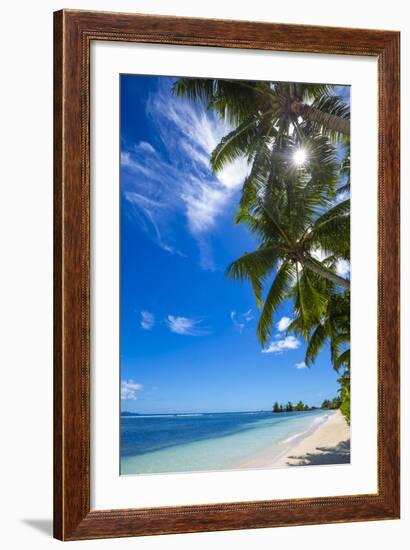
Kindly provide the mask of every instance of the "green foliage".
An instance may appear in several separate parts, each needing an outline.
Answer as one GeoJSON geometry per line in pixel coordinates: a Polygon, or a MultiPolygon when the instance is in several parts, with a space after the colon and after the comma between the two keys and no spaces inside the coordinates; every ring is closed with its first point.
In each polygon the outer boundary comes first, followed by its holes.
{"type": "Polygon", "coordinates": [[[349,425],[351,420],[350,413],[350,369],[348,367],[338,381],[340,385],[340,396],[341,402],[340,409],[342,413],[345,417],[349,425]]]}
{"type": "Polygon", "coordinates": [[[257,328],[257,336],[262,344],[266,343],[271,333],[272,323],[271,321],[273,313],[288,295],[288,291],[290,287],[292,279],[292,267],[289,261],[285,261],[280,267],[264,301],[257,328]]]}
{"type": "Polygon", "coordinates": [[[211,154],[211,166],[215,172],[222,170],[226,165],[240,157],[247,155],[252,142],[258,139],[258,118],[253,115],[241,124],[234,130],[224,137],[211,154]]]}
{"type": "Polygon", "coordinates": [[[278,403],[279,402],[275,402],[273,406],[272,411],[276,413],[280,412],[280,407],[278,403]]]}
{"type": "Polygon", "coordinates": [[[305,411],[312,410],[316,409],[316,407],[312,407],[306,404],[305,404],[301,401],[294,405],[289,401],[288,403],[284,405],[277,402],[275,402],[272,408],[272,412],[274,413],[285,412],[300,412],[305,411]]]}
{"type": "Polygon", "coordinates": [[[246,253],[240,258],[229,265],[227,269],[227,274],[232,278],[242,280],[248,279],[252,284],[255,297],[259,307],[262,303],[262,282],[266,276],[270,274],[279,258],[278,250],[271,246],[265,246],[251,253],[246,253]]]}
{"type": "Polygon", "coordinates": [[[321,409],[330,410],[332,410],[339,409],[341,405],[341,399],[340,397],[336,397],[330,400],[324,400],[321,406],[321,409]]]}
{"type": "MultiPolygon", "coordinates": [[[[245,157],[249,164],[249,175],[244,181],[242,195],[235,222],[246,226],[259,242],[256,249],[231,262],[226,270],[227,276],[251,283],[257,304],[261,311],[257,327],[257,336],[262,346],[267,345],[273,329],[275,312],[285,299],[293,300],[294,318],[287,330],[301,336],[307,341],[305,364],[312,366],[321,350],[329,343],[331,363],[340,374],[340,397],[325,402],[322,407],[339,408],[350,422],[350,281],[338,273],[338,262],[350,260],[350,108],[335,92],[332,85],[181,78],[173,86],[177,95],[201,102],[233,127],[216,147],[211,156],[211,166],[216,173],[239,157],[245,157]],[[295,154],[301,150],[305,151],[306,161],[300,165],[295,164],[295,154]],[[344,151],[340,161],[340,148],[344,151]]],[[[290,402],[284,406],[275,403],[273,410],[304,410],[302,401],[294,406],[290,402]]]]}

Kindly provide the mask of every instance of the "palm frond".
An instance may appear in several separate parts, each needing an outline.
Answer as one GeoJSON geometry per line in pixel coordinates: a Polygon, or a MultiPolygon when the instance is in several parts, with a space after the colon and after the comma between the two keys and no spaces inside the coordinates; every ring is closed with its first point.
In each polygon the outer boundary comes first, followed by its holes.
{"type": "Polygon", "coordinates": [[[211,154],[210,164],[214,172],[222,170],[225,166],[238,158],[247,156],[252,145],[258,137],[257,129],[256,127],[258,119],[253,115],[224,137],[222,139],[211,154]]]}
{"type": "Polygon", "coordinates": [[[279,256],[277,249],[270,247],[264,247],[250,253],[246,253],[228,266],[226,270],[226,275],[232,279],[241,280],[250,280],[258,306],[261,307],[262,301],[262,283],[265,278],[274,268],[279,256]]]}
{"type": "Polygon", "coordinates": [[[320,216],[313,225],[306,239],[315,249],[319,247],[325,252],[339,258],[350,259],[350,198],[337,204],[332,208],[320,216]]]}
{"type": "Polygon", "coordinates": [[[200,102],[209,109],[211,109],[224,119],[234,126],[240,124],[250,116],[257,113],[262,108],[271,108],[274,104],[274,99],[266,83],[250,81],[239,81],[224,79],[217,79],[187,78],[186,77],[177,79],[173,86],[173,92],[175,95],[185,97],[191,100],[200,102]]]}
{"type": "Polygon", "coordinates": [[[259,340],[264,347],[271,333],[272,321],[273,314],[281,303],[286,297],[289,290],[292,279],[292,273],[294,269],[292,265],[289,261],[284,261],[278,270],[271,286],[264,301],[262,310],[257,327],[257,335],[259,340]]]}
{"type": "Polygon", "coordinates": [[[304,335],[309,334],[310,328],[317,323],[319,323],[325,313],[327,305],[327,298],[325,293],[323,293],[323,288],[319,288],[314,284],[318,280],[307,270],[303,270],[301,275],[297,282],[297,288],[294,289],[295,300],[294,305],[295,312],[300,322],[304,335]]]}
{"type": "Polygon", "coordinates": [[[174,82],[172,90],[175,95],[185,97],[191,100],[195,100],[203,102],[206,106],[212,100],[216,91],[217,81],[213,79],[181,77],[174,82]]]}
{"type": "Polygon", "coordinates": [[[316,100],[328,95],[332,94],[334,89],[334,85],[328,84],[312,84],[308,83],[303,85],[303,100],[316,100]]]}
{"type": "Polygon", "coordinates": [[[320,351],[325,344],[328,337],[328,334],[325,325],[319,323],[309,339],[305,355],[305,361],[306,365],[312,365],[320,351]]]}
{"type": "Polygon", "coordinates": [[[335,362],[334,367],[337,371],[344,365],[348,366],[349,364],[350,366],[350,349],[347,349],[339,355],[336,359],[335,362]]]}
{"type": "MultiPolygon", "coordinates": [[[[327,115],[330,117],[336,117],[346,121],[350,121],[350,108],[348,104],[346,104],[342,97],[335,95],[327,95],[325,94],[315,99],[310,106],[311,107],[319,112],[327,115]]],[[[310,131],[318,132],[336,142],[349,143],[350,136],[335,130],[329,125],[320,123],[319,121],[309,121],[307,125],[309,133],[310,131]]]]}
{"type": "Polygon", "coordinates": [[[341,96],[324,94],[317,98],[316,98],[312,105],[313,106],[328,114],[331,114],[342,118],[348,120],[350,119],[350,107],[344,100],[341,96]]]}

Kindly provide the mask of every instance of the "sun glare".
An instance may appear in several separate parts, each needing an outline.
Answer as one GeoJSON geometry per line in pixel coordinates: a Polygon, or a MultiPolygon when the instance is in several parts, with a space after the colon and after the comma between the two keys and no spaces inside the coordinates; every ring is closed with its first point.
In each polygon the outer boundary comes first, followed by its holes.
{"type": "Polygon", "coordinates": [[[304,165],[307,159],[306,151],[303,149],[299,149],[293,153],[293,159],[294,163],[298,166],[300,166],[304,165]]]}

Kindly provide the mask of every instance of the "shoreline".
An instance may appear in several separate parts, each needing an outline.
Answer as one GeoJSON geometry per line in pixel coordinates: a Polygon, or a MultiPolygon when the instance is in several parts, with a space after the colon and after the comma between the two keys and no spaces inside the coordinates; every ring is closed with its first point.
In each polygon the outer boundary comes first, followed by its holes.
{"type": "Polygon", "coordinates": [[[335,464],[345,464],[350,463],[350,428],[340,410],[330,412],[329,417],[321,424],[303,434],[287,444],[286,441],[279,445],[271,446],[257,454],[249,457],[236,466],[240,468],[280,468],[296,466],[335,464]]]}
{"type": "Polygon", "coordinates": [[[175,473],[282,468],[293,466],[307,465],[342,464],[350,463],[350,428],[339,410],[329,410],[312,415],[312,420],[291,423],[291,429],[280,426],[278,431],[268,423],[267,429],[248,430],[219,437],[204,438],[186,442],[134,455],[121,456],[121,475],[145,475],[167,473],[175,473]]]}

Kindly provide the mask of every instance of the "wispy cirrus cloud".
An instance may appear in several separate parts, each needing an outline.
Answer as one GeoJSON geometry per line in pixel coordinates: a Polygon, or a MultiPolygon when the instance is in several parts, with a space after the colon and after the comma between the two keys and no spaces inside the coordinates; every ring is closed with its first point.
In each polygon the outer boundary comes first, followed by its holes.
{"type": "Polygon", "coordinates": [[[165,250],[174,253],[179,248],[173,240],[171,226],[176,216],[184,215],[189,233],[197,241],[201,266],[205,269],[215,269],[208,236],[222,214],[233,201],[247,174],[248,168],[246,159],[238,159],[214,176],[209,165],[210,154],[223,137],[232,129],[225,121],[221,121],[214,113],[207,111],[200,105],[172,95],[171,89],[172,79],[163,79],[158,91],[150,96],[147,103],[147,111],[157,132],[157,138],[161,143],[161,147],[144,141],[123,148],[121,159],[122,169],[129,175],[125,198],[141,213],[145,221],[145,228],[151,239],[165,250]],[[148,200],[144,202],[141,196],[148,200]]]}
{"type": "Polygon", "coordinates": [[[157,201],[147,197],[139,193],[130,191],[124,194],[131,208],[131,213],[133,218],[138,220],[142,229],[144,230],[148,237],[152,240],[161,248],[165,251],[174,254],[184,257],[185,255],[174,246],[168,243],[164,236],[164,232],[160,230],[160,225],[158,213],[164,208],[164,205],[157,201]]]}
{"type": "Polygon", "coordinates": [[[200,105],[169,94],[169,89],[163,88],[155,95],[150,98],[148,108],[153,118],[158,122],[160,131],[163,141],[172,152],[177,148],[185,151],[184,160],[190,178],[183,190],[181,196],[185,204],[185,210],[190,229],[194,233],[203,233],[212,228],[219,214],[224,208],[234,192],[240,188],[248,172],[248,166],[245,158],[238,159],[223,169],[215,176],[211,171],[209,161],[211,153],[224,135],[230,132],[232,128],[228,123],[219,119],[213,112],[207,111],[200,105]]]}
{"type": "Polygon", "coordinates": [[[298,369],[304,369],[308,368],[305,362],[303,361],[301,362],[299,362],[295,364],[295,368],[298,369]]]}
{"type": "Polygon", "coordinates": [[[270,343],[267,348],[262,349],[262,353],[271,353],[280,354],[285,351],[298,349],[302,343],[296,337],[292,335],[287,336],[270,343]]]}
{"type": "Polygon", "coordinates": [[[142,384],[135,383],[134,381],[130,379],[131,380],[122,380],[121,383],[121,400],[136,400],[137,398],[137,393],[143,388],[142,384]]]}
{"type": "Polygon", "coordinates": [[[201,319],[184,317],[180,316],[168,315],[165,322],[170,331],[176,334],[182,335],[193,336],[204,336],[209,334],[209,332],[206,328],[201,325],[202,321],[201,319]]]}
{"type": "Polygon", "coordinates": [[[141,327],[145,330],[151,330],[154,326],[155,322],[155,318],[154,314],[148,311],[141,311],[141,322],[140,320],[141,327]]]}
{"type": "Polygon", "coordinates": [[[242,333],[247,323],[249,323],[254,318],[252,313],[252,309],[249,309],[249,310],[243,313],[239,313],[235,310],[231,311],[230,317],[232,322],[235,327],[239,332],[240,333],[242,333]]]}

